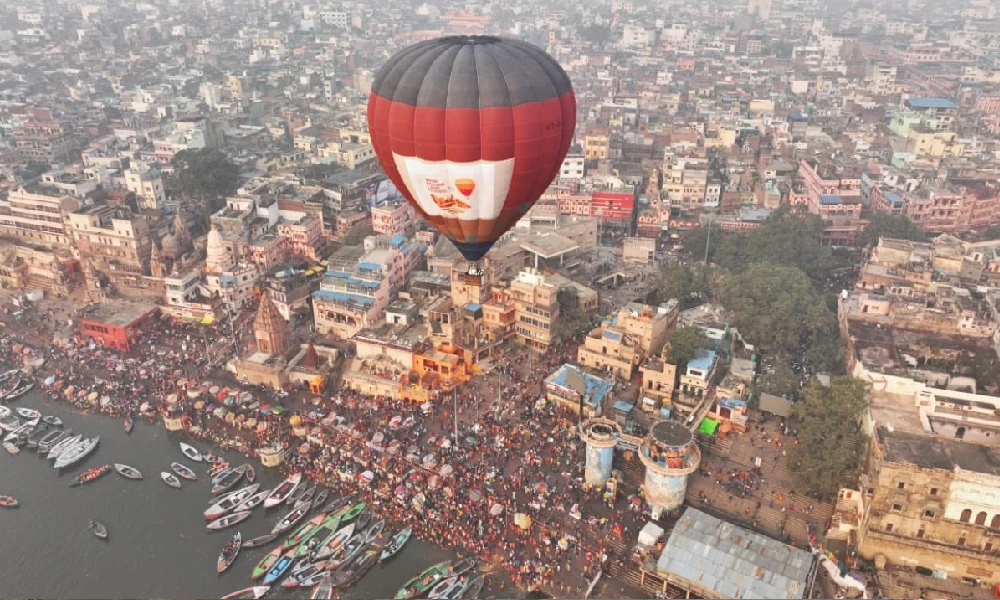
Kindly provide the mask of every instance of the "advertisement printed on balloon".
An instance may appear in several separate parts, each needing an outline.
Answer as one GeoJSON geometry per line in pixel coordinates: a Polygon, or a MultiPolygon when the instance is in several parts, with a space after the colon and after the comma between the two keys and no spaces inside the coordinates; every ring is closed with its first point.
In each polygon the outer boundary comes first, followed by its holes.
{"type": "Polygon", "coordinates": [[[514,160],[490,161],[483,160],[465,163],[442,161],[428,161],[415,157],[402,156],[394,154],[394,159],[401,178],[415,200],[427,215],[462,220],[495,220],[500,214],[510,188],[514,160]]]}

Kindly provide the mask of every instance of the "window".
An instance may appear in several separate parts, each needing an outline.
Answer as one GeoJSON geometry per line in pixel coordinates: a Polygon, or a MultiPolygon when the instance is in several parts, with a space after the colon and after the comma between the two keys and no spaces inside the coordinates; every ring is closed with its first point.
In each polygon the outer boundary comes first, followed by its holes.
{"type": "Polygon", "coordinates": [[[932,519],[934,518],[936,514],[934,510],[932,509],[925,509],[923,513],[923,517],[932,519]]]}
{"type": "Polygon", "coordinates": [[[967,523],[971,520],[972,513],[971,509],[964,509],[961,513],[959,521],[967,523]]]}
{"type": "Polygon", "coordinates": [[[963,439],[966,432],[966,428],[964,427],[958,427],[956,430],[955,434],[955,438],[958,439],[963,439]]]}
{"type": "Polygon", "coordinates": [[[931,487],[929,491],[929,495],[934,496],[936,496],[938,493],[938,488],[932,487],[931,487]]]}
{"type": "Polygon", "coordinates": [[[966,543],[966,536],[967,536],[966,532],[962,532],[959,537],[957,541],[957,545],[960,546],[964,546],[966,543]]]}
{"type": "Polygon", "coordinates": [[[902,481],[901,481],[897,483],[897,489],[905,489],[906,485],[906,483],[902,481]]]}
{"type": "Polygon", "coordinates": [[[993,549],[993,543],[991,542],[985,542],[983,549],[986,552],[991,552],[993,549]]]}
{"type": "Polygon", "coordinates": [[[902,505],[898,503],[894,503],[892,506],[892,511],[895,512],[900,512],[902,509],[902,505]]]}
{"type": "Polygon", "coordinates": [[[1000,529],[1000,514],[996,514],[991,520],[989,528],[993,529],[1000,529]]]}
{"type": "Polygon", "coordinates": [[[922,525],[915,536],[919,539],[923,539],[925,535],[925,529],[922,525]]]}
{"type": "Polygon", "coordinates": [[[985,525],[987,516],[987,514],[985,511],[981,511],[981,512],[977,514],[975,521],[975,525],[985,525]]]}

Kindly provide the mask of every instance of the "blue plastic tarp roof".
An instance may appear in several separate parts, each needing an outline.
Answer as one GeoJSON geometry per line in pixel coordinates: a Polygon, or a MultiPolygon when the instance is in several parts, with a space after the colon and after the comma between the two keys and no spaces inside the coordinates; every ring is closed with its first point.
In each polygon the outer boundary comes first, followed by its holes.
{"type": "Polygon", "coordinates": [[[341,302],[348,302],[352,301],[365,306],[369,306],[374,304],[374,299],[365,296],[336,291],[322,290],[318,290],[312,293],[315,298],[330,300],[341,302]]]}

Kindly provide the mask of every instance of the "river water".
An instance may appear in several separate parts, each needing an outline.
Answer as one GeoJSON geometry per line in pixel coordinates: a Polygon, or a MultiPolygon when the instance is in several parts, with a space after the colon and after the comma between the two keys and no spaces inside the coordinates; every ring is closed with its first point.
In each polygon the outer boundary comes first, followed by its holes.
{"type": "MultiPolygon", "coordinates": [[[[232,568],[220,576],[215,573],[216,558],[223,545],[238,529],[245,540],[266,533],[285,510],[257,508],[249,520],[221,532],[207,533],[202,513],[211,497],[206,467],[185,460],[177,445],[187,437],[167,432],[161,424],[137,423],[131,436],[125,435],[121,420],[80,413],[68,405],[53,403],[34,391],[10,405],[30,407],[61,418],[66,426],[87,436],[101,435],[100,448],[81,464],[60,474],[28,448],[12,457],[0,448],[0,494],[12,494],[21,502],[19,508],[0,511],[0,597],[91,598],[216,598],[252,584],[248,576],[259,559],[274,546],[242,551],[232,568]],[[79,488],[68,487],[74,475],[87,467],[117,462],[131,465],[144,473],[143,481],[126,480],[114,473],[79,488]],[[200,480],[184,483],[180,491],[166,486],[158,477],[175,460],[195,468],[200,480]],[[109,541],[101,542],[87,528],[90,518],[103,522],[109,530],[109,541]]],[[[389,598],[410,576],[432,564],[451,557],[447,551],[412,538],[402,552],[385,564],[377,565],[360,583],[345,594],[349,598],[389,598]]],[[[261,486],[274,486],[282,476],[260,466],[254,463],[261,486]]],[[[268,596],[308,597],[308,591],[278,590],[268,596]]],[[[247,461],[241,455],[222,453],[234,465],[247,461]]],[[[209,449],[202,443],[193,444],[204,451],[209,449]]]]}

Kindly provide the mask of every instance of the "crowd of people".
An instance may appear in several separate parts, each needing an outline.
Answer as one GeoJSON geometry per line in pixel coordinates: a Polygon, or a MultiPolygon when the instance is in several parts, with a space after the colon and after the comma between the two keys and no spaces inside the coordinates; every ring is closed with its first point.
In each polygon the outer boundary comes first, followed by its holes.
{"type": "MultiPolygon", "coordinates": [[[[339,492],[364,494],[395,528],[413,527],[415,535],[463,555],[478,555],[508,575],[494,579],[500,587],[511,583],[521,589],[538,588],[561,594],[582,593],[615,550],[584,524],[588,521],[603,533],[634,536],[641,524],[632,502],[605,505],[600,491],[585,488],[582,473],[582,445],[576,433],[577,414],[545,402],[541,380],[573,350],[566,344],[533,361],[504,361],[486,378],[480,378],[457,392],[439,397],[433,408],[336,389],[327,397],[292,396],[284,399],[289,413],[252,416],[267,427],[246,428],[246,419],[221,418],[197,403],[204,395],[186,393],[187,389],[203,387],[220,374],[211,372],[205,356],[206,340],[196,325],[156,319],[127,353],[116,352],[82,339],[67,339],[33,351],[46,359],[37,375],[50,399],[70,402],[81,409],[119,417],[128,415],[157,419],[167,414],[181,418],[190,435],[254,456],[264,446],[277,446],[286,450],[285,470],[303,472],[339,492]],[[457,440],[452,436],[456,405],[461,432],[457,440]],[[576,518],[569,517],[570,507],[579,507],[576,518]],[[371,443],[380,432],[381,443],[371,443]]],[[[279,405],[287,394],[244,386],[263,402],[279,405]]],[[[10,351],[4,360],[12,365],[20,358],[10,351]]]]}

